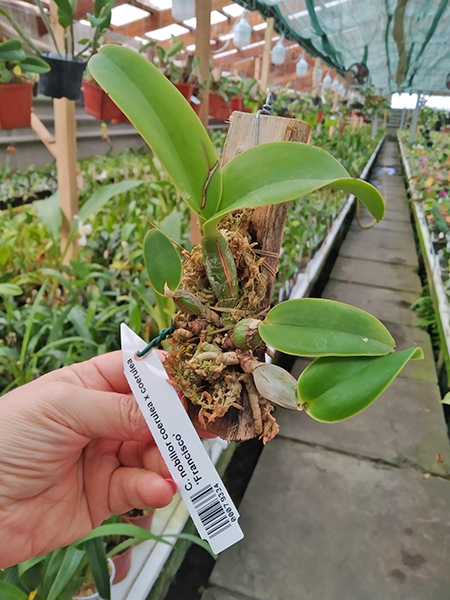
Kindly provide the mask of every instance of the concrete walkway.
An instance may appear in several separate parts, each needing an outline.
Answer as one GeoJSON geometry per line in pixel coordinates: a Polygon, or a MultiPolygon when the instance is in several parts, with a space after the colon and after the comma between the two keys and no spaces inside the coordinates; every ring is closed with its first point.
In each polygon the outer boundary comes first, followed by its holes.
{"type": "MultiPolygon", "coordinates": [[[[246,538],[220,556],[202,600],[444,600],[450,597],[450,453],[429,336],[415,326],[417,319],[410,306],[421,292],[417,260],[397,145],[389,140],[384,145],[375,165],[371,181],[381,190],[387,201],[386,220],[369,231],[361,230],[356,223],[352,224],[324,292],[324,297],[350,303],[375,314],[391,331],[400,349],[414,345],[421,345],[427,355],[424,361],[410,364],[387,392],[362,414],[346,422],[333,425],[318,424],[304,415],[277,411],[281,432],[263,451],[240,507],[241,522],[246,538]]],[[[307,362],[298,360],[295,366],[297,376],[307,362]]],[[[367,222],[370,218],[362,211],[362,216],[367,222]]]]}

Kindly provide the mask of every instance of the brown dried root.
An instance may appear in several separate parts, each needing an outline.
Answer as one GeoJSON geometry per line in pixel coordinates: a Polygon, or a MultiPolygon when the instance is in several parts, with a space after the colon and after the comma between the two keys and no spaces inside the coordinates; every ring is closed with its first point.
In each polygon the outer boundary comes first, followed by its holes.
{"type": "MultiPolygon", "coordinates": [[[[227,240],[236,265],[239,283],[239,295],[235,308],[221,307],[213,293],[206,275],[201,247],[197,246],[189,253],[185,253],[186,259],[183,268],[182,288],[191,294],[207,308],[200,316],[179,310],[173,317],[175,331],[171,338],[172,347],[166,360],[165,365],[174,382],[174,386],[198,408],[198,420],[205,428],[214,430],[213,422],[226,416],[222,424],[231,423],[224,436],[232,436],[231,429],[238,419],[237,411],[245,413],[242,423],[247,419],[253,419],[252,433],[261,436],[265,443],[276,435],[279,427],[271,414],[273,408],[268,401],[260,397],[253,382],[252,371],[261,363],[252,352],[246,353],[236,349],[233,343],[231,332],[234,324],[244,318],[262,316],[261,305],[266,293],[266,275],[262,273],[266,258],[264,252],[257,251],[248,231],[252,211],[243,211],[227,216],[221,223],[221,231],[227,240]],[[223,326],[217,324],[221,320],[223,326]]],[[[261,360],[265,348],[263,342],[255,353],[261,360]]]]}
{"type": "Polygon", "coordinates": [[[263,432],[263,426],[260,405],[260,398],[256,388],[253,381],[253,377],[249,374],[247,374],[242,377],[248,394],[249,401],[251,408],[253,416],[254,422],[254,429],[256,434],[259,435],[263,432]]]}

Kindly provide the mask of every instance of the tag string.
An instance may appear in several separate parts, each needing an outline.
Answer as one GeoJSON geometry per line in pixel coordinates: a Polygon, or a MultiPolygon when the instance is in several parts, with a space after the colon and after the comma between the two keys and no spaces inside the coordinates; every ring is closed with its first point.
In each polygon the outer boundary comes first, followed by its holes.
{"type": "Polygon", "coordinates": [[[273,104],[276,100],[276,96],[273,92],[268,92],[265,103],[261,109],[257,111],[256,116],[254,135],[254,146],[257,146],[259,143],[259,139],[260,117],[262,115],[269,116],[273,115],[273,104]]]}
{"type": "Polygon", "coordinates": [[[136,352],[136,357],[142,359],[152,348],[156,347],[164,340],[174,332],[174,328],[173,321],[171,321],[171,325],[166,329],[160,330],[158,336],[152,339],[149,343],[143,350],[136,352]]]}

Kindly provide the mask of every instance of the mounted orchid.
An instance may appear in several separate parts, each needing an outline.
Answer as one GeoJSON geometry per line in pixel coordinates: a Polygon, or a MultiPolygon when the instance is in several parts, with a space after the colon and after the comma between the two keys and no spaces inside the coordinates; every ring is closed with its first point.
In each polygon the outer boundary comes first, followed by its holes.
{"type": "Polygon", "coordinates": [[[171,298],[178,309],[173,318],[174,329],[165,366],[174,385],[190,402],[190,412],[206,430],[218,432],[227,439],[238,440],[259,436],[266,442],[276,435],[279,428],[272,413],[275,405],[296,411],[303,410],[313,418],[325,422],[339,421],[355,415],[371,404],[390,384],[409,360],[422,357],[422,351],[415,348],[394,353],[395,342],[383,324],[370,314],[348,305],[323,299],[299,299],[278,304],[268,312],[260,310],[268,285],[262,268],[265,250],[256,246],[248,230],[253,208],[295,200],[323,187],[332,187],[355,195],[379,222],[384,216],[384,202],[378,191],[366,182],[350,178],[348,173],[331,155],[320,149],[301,143],[277,142],[260,145],[242,153],[221,168],[211,141],[191,107],[176,89],[154,66],[134,52],[117,46],[106,46],[88,63],[91,74],[132,122],[164,166],[183,199],[198,216],[202,238],[201,245],[181,252],[158,228],[149,231],[144,242],[144,256],[150,282],[156,294],[171,298]],[[273,364],[265,363],[264,356],[271,353],[270,347],[288,354],[315,358],[296,381],[288,372],[273,364]]]}

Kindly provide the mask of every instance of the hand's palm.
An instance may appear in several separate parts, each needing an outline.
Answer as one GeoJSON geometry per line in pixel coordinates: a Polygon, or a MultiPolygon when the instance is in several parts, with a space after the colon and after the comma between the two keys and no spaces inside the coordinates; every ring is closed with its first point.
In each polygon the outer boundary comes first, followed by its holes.
{"type": "Polygon", "coordinates": [[[135,403],[126,393],[128,389],[119,363],[121,354],[109,355],[109,365],[100,359],[50,374],[0,399],[1,436],[0,441],[0,526],[12,532],[6,548],[0,550],[0,565],[11,564],[81,538],[113,513],[122,513],[134,507],[140,508],[165,506],[172,498],[172,487],[164,480],[169,474],[153,442],[135,403]],[[120,418],[117,424],[118,405],[120,418]]]}

